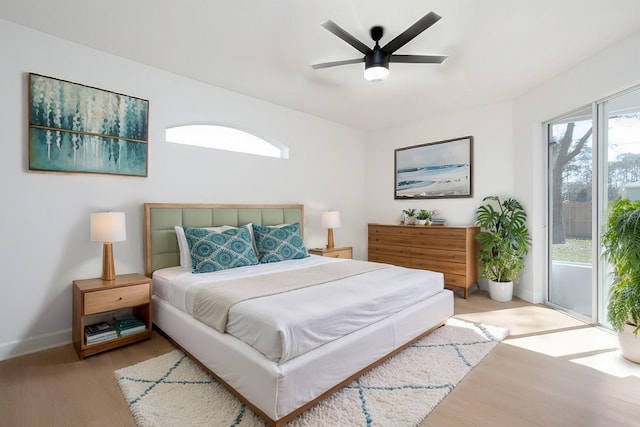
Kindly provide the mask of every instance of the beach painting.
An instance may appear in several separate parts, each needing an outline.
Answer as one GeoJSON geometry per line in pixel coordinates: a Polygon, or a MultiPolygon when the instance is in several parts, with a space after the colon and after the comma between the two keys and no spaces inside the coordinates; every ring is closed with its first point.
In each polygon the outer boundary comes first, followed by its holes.
{"type": "Polygon", "coordinates": [[[148,164],[148,117],[149,101],[109,91],[36,74],[29,73],[29,169],[39,171],[74,173],[89,173],[122,175],[146,177],[148,164]]]}
{"type": "Polygon", "coordinates": [[[473,170],[472,166],[473,136],[466,136],[459,138],[446,140],[401,148],[395,150],[395,186],[394,199],[458,198],[472,197],[472,182],[473,170]]]}

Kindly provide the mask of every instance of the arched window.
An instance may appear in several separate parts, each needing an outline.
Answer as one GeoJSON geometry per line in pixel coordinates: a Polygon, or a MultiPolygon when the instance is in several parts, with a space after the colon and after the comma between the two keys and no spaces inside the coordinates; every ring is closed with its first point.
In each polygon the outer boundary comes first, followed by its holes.
{"type": "Polygon", "coordinates": [[[208,125],[188,125],[169,128],[166,129],[166,141],[168,142],[184,144],[237,152],[280,158],[288,159],[288,149],[283,146],[278,146],[274,143],[268,142],[256,136],[240,130],[224,126],[208,125]]]}

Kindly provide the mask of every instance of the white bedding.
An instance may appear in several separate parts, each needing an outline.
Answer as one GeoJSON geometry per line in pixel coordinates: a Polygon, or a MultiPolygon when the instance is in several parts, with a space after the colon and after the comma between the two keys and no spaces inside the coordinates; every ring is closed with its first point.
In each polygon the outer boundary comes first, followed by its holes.
{"type": "MultiPolygon", "coordinates": [[[[283,363],[293,358],[396,313],[443,290],[443,277],[441,273],[390,266],[386,268],[325,284],[241,302],[232,307],[227,326],[227,332],[256,349],[275,362],[283,363]]],[[[208,282],[228,280],[255,275],[308,267],[325,263],[350,261],[317,256],[311,256],[304,259],[230,269],[213,273],[192,274],[188,268],[176,267],[154,271],[154,293],[184,312],[191,314],[196,290],[208,282]]]]}

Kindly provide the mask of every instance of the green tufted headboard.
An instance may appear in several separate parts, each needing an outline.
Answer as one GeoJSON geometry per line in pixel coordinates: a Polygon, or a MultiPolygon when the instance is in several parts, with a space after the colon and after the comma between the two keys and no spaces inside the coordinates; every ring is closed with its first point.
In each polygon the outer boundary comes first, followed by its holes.
{"type": "Polygon", "coordinates": [[[157,269],[175,266],[179,265],[179,251],[174,227],[177,225],[195,227],[209,227],[226,225],[239,226],[251,223],[262,225],[275,225],[299,222],[304,231],[304,205],[241,205],[219,204],[183,204],[145,203],[145,272],[149,276],[157,269]]]}

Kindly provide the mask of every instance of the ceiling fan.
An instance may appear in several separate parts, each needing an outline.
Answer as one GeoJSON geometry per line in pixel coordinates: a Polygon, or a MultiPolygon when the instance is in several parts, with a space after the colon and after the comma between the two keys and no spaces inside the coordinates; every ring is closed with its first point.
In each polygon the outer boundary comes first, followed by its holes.
{"type": "Polygon", "coordinates": [[[370,48],[329,19],[321,25],[323,27],[352,46],[364,55],[362,58],[313,64],[312,69],[319,69],[361,62],[365,63],[364,77],[370,81],[382,81],[389,75],[389,63],[441,63],[448,57],[440,55],[400,55],[393,53],[441,19],[440,15],[430,12],[381,48],[378,41],[383,37],[384,30],[382,26],[373,26],[370,31],[371,37],[375,42],[375,46],[370,48]]]}

